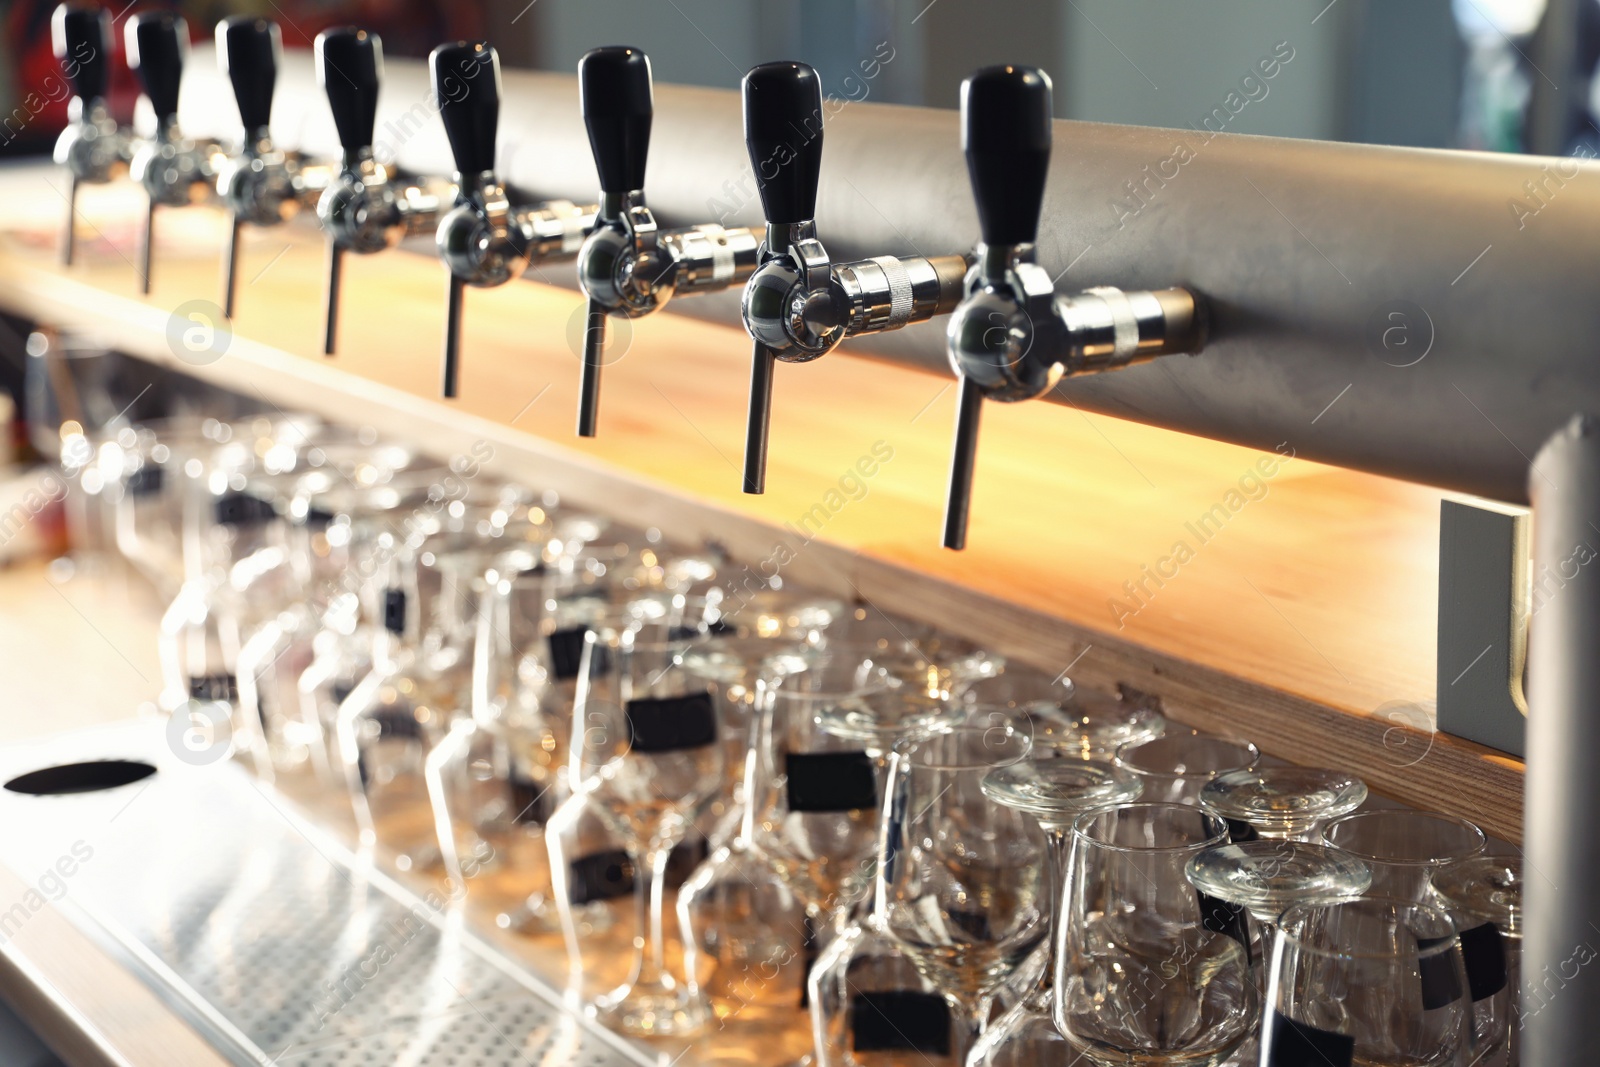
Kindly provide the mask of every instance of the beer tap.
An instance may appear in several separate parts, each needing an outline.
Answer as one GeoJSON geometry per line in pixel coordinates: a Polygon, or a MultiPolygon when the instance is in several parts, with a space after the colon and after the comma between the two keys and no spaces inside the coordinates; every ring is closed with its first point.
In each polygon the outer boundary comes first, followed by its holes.
{"type": "Polygon", "coordinates": [[[54,147],[54,159],[68,174],[67,211],[61,246],[62,264],[72,265],[75,249],[75,213],[80,184],[103,184],[120,175],[126,166],[128,153],[127,138],[109,112],[106,99],[109,86],[110,60],[110,17],[97,5],[70,3],[59,4],[52,16],[52,49],[72,89],[68,126],[61,133],[54,147]]]}
{"type": "Polygon", "coordinates": [[[593,438],[597,429],[600,381],[607,315],[635,318],[655,312],[676,295],[724,290],[745,283],[757,266],[758,238],[749,228],[725,229],[716,223],[661,231],[645,202],[643,190],[653,111],[652,79],[649,58],[637,48],[615,46],[595,49],[582,56],[578,67],[582,111],[601,184],[601,200],[597,222],[578,255],[578,278],[587,298],[577,434],[593,438]]]}
{"type": "Polygon", "coordinates": [[[250,16],[235,16],[219,21],[216,32],[218,59],[233,88],[243,128],[243,138],[238,153],[225,159],[219,169],[216,188],[230,212],[230,228],[224,257],[223,314],[232,319],[236,301],[241,229],[243,225],[274,226],[288,219],[303,206],[311,206],[327,185],[327,168],[306,166],[300,157],[278,148],[271,139],[269,126],[278,67],[282,49],[279,26],[268,19],[250,16]]]}
{"type": "Polygon", "coordinates": [[[157,206],[185,206],[198,200],[215,177],[211,156],[221,150],[214,144],[198,145],[181,134],[177,121],[180,82],[189,51],[188,26],[182,16],[165,11],[141,13],[130,19],[125,31],[125,44],[129,67],[135,72],[157,120],[152,137],[136,141],[129,174],[147,193],[147,209],[140,242],[140,268],[141,292],[149,294],[153,249],[153,228],[157,206]]]}
{"type": "Polygon", "coordinates": [[[485,42],[457,42],[438,46],[429,57],[432,86],[456,164],[456,205],[441,218],[435,235],[438,252],[449,273],[442,392],[447,399],[457,396],[461,322],[465,287],[497,287],[521,275],[532,263],[574,257],[593,225],[598,208],[594,205],[578,206],[565,199],[515,207],[494,169],[501,82],[497,52],[485,42]]]}
{"type": "Polygon", "coordinates": [[[378,94],[383,70],[381,40],[376,34],[349,26],[322,32],[315,40],[315,64],[319,82],[328,96],[342,150],[340,169],[319,198],[316,212],[327,235],[327,284],[325,292],[324,355],[334,354],[344,253],[372,254],[394,246],[404,237],[426,231],[436,223],[442,200],[440,190],[399,179],[393,168],[376,160],[373,148],[378,94]]]}
{"type": "Polygon", "coordinates": [[[763,493],[773,377],[776,362],[806,363],[831,351],[847,337],[893,330],[952,310],[959,301],[968,261],[965,256],[911,257],[880,256],[856,262],[834,263],[817,237],[814,217],[820,170],[823,128],[819,77],[811,67],[797,62],[776,62],[754,67],[743,80],[744,132],[767,224],[758,268],[747,283],[742,300],[743,319],[754,344],[743,481],[745,493],[763,493]]]}
{"type": "Polygon", "coordinates": [[[1043,72],[1029,67],[998,66],[982,69],[964,81],[961,96],[962,140],[982,232],[963,297],[947,325],[948,359],[959,380],[958,409],[942,541],[945,548],[964,549],[982,399],[1014,402],[1042,396],[1066,376],[1110,370],[1177,353],[1197,353],[1204,344],[1204,306],[1196,295],[1182,288],[1127,292],[1111,287],[1092,288],[1074,295],[1056,296],[1050,274],[1036,262],[1035,245],[1052,144],[1051,82],[1043,72]]]}

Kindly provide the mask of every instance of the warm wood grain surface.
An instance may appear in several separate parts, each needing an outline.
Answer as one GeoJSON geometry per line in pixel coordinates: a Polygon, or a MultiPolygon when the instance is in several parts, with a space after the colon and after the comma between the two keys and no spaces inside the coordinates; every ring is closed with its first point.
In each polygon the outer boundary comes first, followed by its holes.
{"type": "Polygon", "coordinates": [[[490,467],[659,525],[676,537],[713,533],[749,564],[773,557],[784,528],[819,506],[833,513],[783,573],[942,624],[1020,659],[1105,686],[1122,682],[1162,694],[1179,718],[1252,735],[1265,750],[1293,761],[1351,766],[1400,800],[1465,813],[1507,839],[1520,838],[1521,764],[1465,742],[1427,735],[1434,682],[1438,491],[1167,432],[1046,404],[987,405],[969,550],[950,554],[936,545],[955,396],[951,380],[838,355],[779,370],[767,496],[743,497],[738,487],[749,346],[741,332],[664,314],[632,324],[632,343],[606,370],[600,439],[581,443],[573,434],[580,300],[572,291],[527,282],[468,294],[462,399],[448,406],[436,400],[444,279],[436,262],[403,253],[347,259],[342,352],[334,361],[318,356],[323,251],[316,232],[296,226],[247,233],[236,333],[223,357],[199,367],[174,360],[166,340],[169,311],[190,299],[216,300],[221,216],[204,208],[164,214],[153,297],[138,298],[132,265],[137,198],[123,187],[83,196],[79,266],[63,273],[51,258],[60,200],[42,171],[10,180],[29,189],[34,218],[12,214],[0,253],[0,305],[97,330],[118,346],[272,401],[373,422],[442,452],[484,439],[497,450],[490,467]],[[893,451],[869,479],[839,481],[875,449],[893,451]],[[1159,587],[1145,569],[1166,571],[1159,587]]]}

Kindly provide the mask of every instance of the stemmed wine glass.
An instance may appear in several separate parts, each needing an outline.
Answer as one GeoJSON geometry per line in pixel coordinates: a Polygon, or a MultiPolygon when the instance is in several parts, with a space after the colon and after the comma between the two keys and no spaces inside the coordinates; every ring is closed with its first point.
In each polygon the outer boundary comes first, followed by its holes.
{"type": "MultiPolygon", "coordinates": [[[[1136,777],[1109,764],[1072,758],[1057,758],[1036,739],[1030,757],[987,773],[981,788],[995,802],[1030,814],[1043,829],[1049,850],[1048,876],[1050,937],[1042,949],[1046,957],[1033,990],[984,1031],[967,1061],[968,1067],[1013,1067],[1060,1062],[1067,1051],[1065,1040],[1054,1021],[1052,1008],[1053,956],[1059,937],[1061,894],[1066,883],[1068,851],[1073,821],[1086,811],[1101,806],[1130,803],[1138,798],[1142,786],[1136,777]]],[[[1069,744],[1070,753],[1082,752],[1082,744],[1069,744]]]]}
{"type": "MultiPolygon", "coordinates": [[[[636,899],[642,936],[631,978],[595,1003],[596,1014],[614,1028],[642,1036],[682,1035],[706,1023],[705,1004],[666,969],[663,915],[668,859],[674,846],[689,833],[702,809],[718,795],[724,782],[724,750],[719,741],[716,711],[706,681],[682,667],[683,650],[698,634],[682,611],[650,612],[665,602],[653,599],[634,603],[635,619],[603,637],[607,663],[597,679],[580,670],[573,720],[586,726],[574,743],[606,754],[589,759],[598,768],[581,788],[587,801],[625,845],[636,873],[636,899]]],[[[602,635],[586,634],[586,654],[592,658],[602,635]]]]}
{"type": "Polygon", "coordinates": [[[1273,766],[1231,771],[1206,782],[1198,796],[1201,806],[1227,820],[1234,842],[1258,837],[1312,842],[1323,823],[1356,810],[1367,799],[1368,789],[1358,777],[1342,771],[1296,766],[1273,766]]]}
{"type": "Polygon", "coordinates": [[[1299,904],[1282,915],[1274,946],[1261,1033],[1261,1064],[1391,1065],[1409,1067],[1460,1067],[1471,1050],[1471,1005],[1456,930],[1448,915],[1432,905],[1391,897],[1368,897],[1331,904],[1299,904]]]}
{"type": "Polygon", "coordinates": [[[962,1063],[988,1017],[994,996],[1047,934],[1049,902],[1047,844],[1036,820],[1016,809],[992,802],[981,786],[988,772],[1025,759],[1032,745],[1025,734],[1000,726],[967,726],[898,741],[890,758],[876,886],[876,911],[885,931],[899,942],[918,971],[945,994],[955,1020],[955,1060],[962,1063]]]}
{"type": "Polygon", "coordinates": [[[1227,841],[1224,821],[1189,805],[1143,802],[1093,810],[1076,820],[1056,961],[1054,1006],[1055,1022],[1074,1050],[1097,1064],[1177,1064],[1215,1067],[1232,1055],[1256,1024],[1258,1001],[1242,931],[1219,929],[1183,873],[1191,858],[1227,841]]]}
{"type": "Polygon", "coordinates": [[[1144,786],[1143,799],[1152,802],[1197,804],[1203,786],[1225,773],[1255,768],[1261,753],[1251,742],[1169,724],[1161,736],[1148,740],[1126,742],[1117,749],[1115,759],[1117,765],[1139,776],[1144,786]]]}
{"type": "Polygon", "coordinates": [[[1159,711],[1148,703],[1081,687],[1064,677],[1051,678],[1039,673],[1011,667],[1002,674],[970,682],[960,696],[970,721],[1013,721],[1033,738],[1035,758],[1063,756],[1085,760],[1112,761],[1119,746],[1155,739],[1163,733],[1167,724],[1159,711]]]}

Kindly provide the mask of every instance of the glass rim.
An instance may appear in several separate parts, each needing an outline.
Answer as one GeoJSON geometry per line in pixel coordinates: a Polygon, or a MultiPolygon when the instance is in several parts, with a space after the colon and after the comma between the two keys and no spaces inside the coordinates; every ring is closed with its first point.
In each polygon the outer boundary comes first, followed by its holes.
{"type": "Polygon", "coordinates": [[[1361,895],[1330,903],[1301,902],[1290,905],[1281,912],[1277,926],[1277,936],[1295,946],[1298,951],[1332,959],[1373,960],[1429,960],[1459,947],[1459,930],[1448,912],[1432,904],[1407,898],[1384,895],[1361,895]],[[1452,931],[1448,936],[1443,936],[1426,946],[1419,945],[1415,951],[1395,952],[1362,952],[1345,949],[1332,949],[1308,943],[1294,933],[1294,926],[1289,920],[1298,913],[1307,915],[1335,909],[1369,908],[1380,905],[1396,914],[1398,924],[1400,912],[1409,911],[1421,913],[1452,931]]]}
{"type": "Polygon", "coordinates": [[[1422,868],[1436,868],[1452,862],[1473,858],[1482,855],[1487,846],[1487,835],[1479,826],[1466,819],[1444,813],[1405,808],[1379,809],[1352,812],[1333,819],[1324,824],[1321,831],[1322,842],[1369,862],[1391,867],[1422,868]],[[1399,817],[1419,819],[1448,824],[1468,830],[1476,841],[1476,847],[1471,851],[1456,855],[1415,858],[1383,856],[1354,848],[1350,845],[1332,840],[1329,834],[1338,826],[1363,820],[1370,820],[1376,817],[1387,818],[1399,817]]]}
{"type": "Polygon", "coordinates": [[[896,740],[892,746],[892,753],[897,762],[907,762],[915,768],[955,773],[988,772],[998,768],[1013,765],[1028,757],[1032,749],[1032,739],[1030,735],[1011,726],[980,725],[967,723],[957,723],[938,729],[916,732],[896,740]],[[930,742],[959,737],[985,737],[998,729],[1007,739],[1016,741],[1020,746],[1019,751],[998,762],[933,762],[917,759],[918,750],[930,742]]]}
{"type": "Polygon", "coordinates": [[[1213,780],[1222,775],[1256,768],[1262,755],[1259,746],[1245,738],[1188,727],[1191,736],[1226,743],[1244,750],[1251,754],[1251,760],[1248,764],[1217,771],[1178,772],[1145,770],[1125,763],[1125,754],[1145,745],[1185,737],[1184,733],[1167,732],[1150,738],[1133,738],[1119,744],[1113,754],[1113,762],[1132,773],[1146,777],[1176,781],[1200,779],[1213,780]]]}
{"type": "Polygon", "coordinates": [[[1072,838],[1076,840],[1080,838],[1097,848],[1119,853],[1144,855],[1166,853],[1198,852],[1230,841],[1226,820],[1195,805],[1161,801],[1136,800],[1128,802],[1101,804],[1084,811],[1072,821],[1072,838]],[[1159,846],[1137,846],[1121,845],[1100,840],[1090,835],[1085,829],[1093,820],[1108,814],[1132,811],[1151,811],[1158,809],[1193,815],[1217,827],[1216,832],[1204,839],[1182,844],[1159,846]]]}

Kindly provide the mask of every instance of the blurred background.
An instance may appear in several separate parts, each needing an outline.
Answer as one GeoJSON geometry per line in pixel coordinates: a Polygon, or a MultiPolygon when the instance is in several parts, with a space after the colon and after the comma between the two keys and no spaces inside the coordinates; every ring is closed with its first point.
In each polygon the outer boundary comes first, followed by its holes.
{"type": "MultiPolygon", "coordinates": [[[[106,0],[119,25],[126,13],[154,6],[181,7],[198,38],[228,13],[258,13],[280,21],[286,47],[308,48],[319,30],[352,22],[380,31],[388,56],[421,56],[442,39],[484,37],[496,45],[505,65],[571,72],[583,51],[600,44],[633,43],[649,51],[659,81],[733,87],[748,66],[778,58],[801,58],[817,68],[832,96],[941,107],[956,107],[960,79],[977,66],[1002,60],[1039,65],[1052,73],[1059,118],[1403,145],[1567,154],[1593,151],[1600,140],[1595,126],[1594,73],[1600,58],[1600,0],[971,0],[245,0],[199,0],[174,4],[106,0]]],[[[45,152],[65,119],[65,100],[7,123],[56,68],[49,42],[50,0],[0,0],[0,153],[45,152]]],[[[132,112],[135,88],[121,60],[114,108],[123,119],[132,112]]]]}

